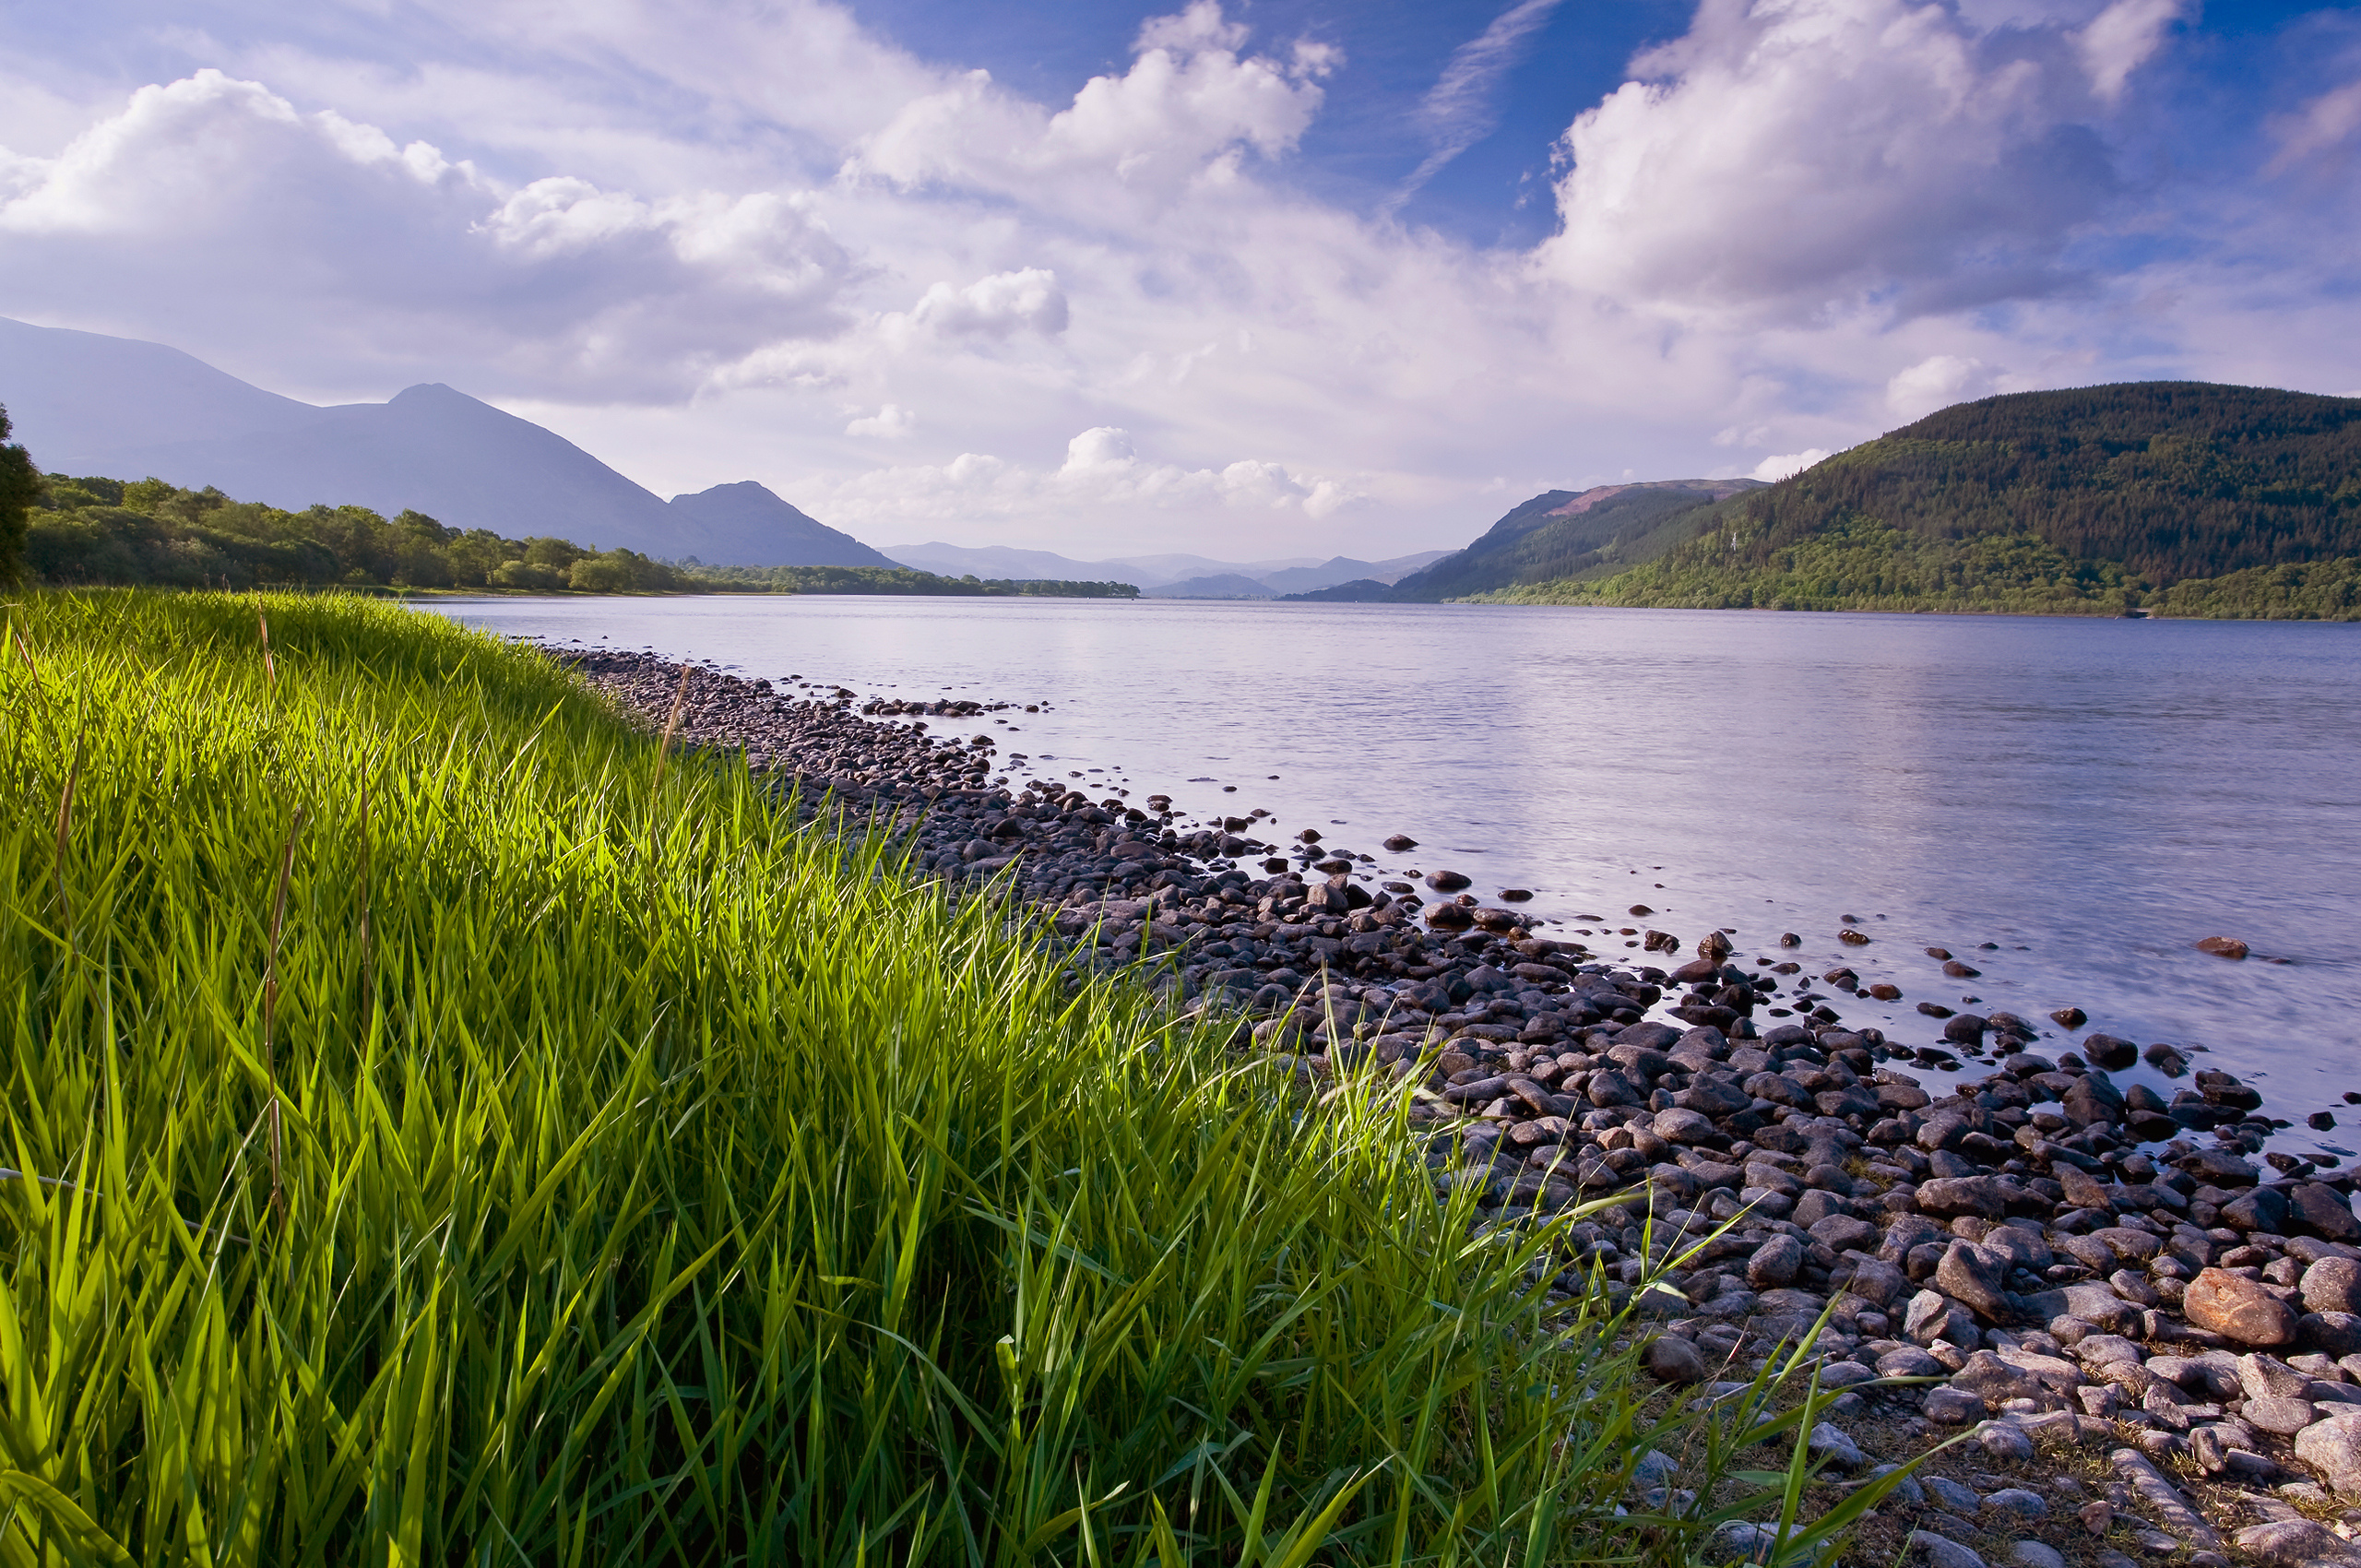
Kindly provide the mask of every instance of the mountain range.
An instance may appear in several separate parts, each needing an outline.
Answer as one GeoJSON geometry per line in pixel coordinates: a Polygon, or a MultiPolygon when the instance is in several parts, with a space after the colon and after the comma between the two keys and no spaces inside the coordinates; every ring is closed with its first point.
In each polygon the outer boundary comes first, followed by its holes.
{"type": "Polygon", "coordinates": [[[1119,576],[1142,587],[1146,597],[1195,598],[1275,598],[1364,577],[1389,583],[1452,552],[1433,550],[1374,563],[1339,556],[1322,562],[1309,556],[1244,563],[1225,562],[1192,554],[1170,553],[1082,560],[1050,552],[1003,546],[968,547],[931,541],[924,543],[884,546],[884,552],[904,565],[949,576],[1095,580],[1119,576]]]}
{"type": "Polygon", "coordinates": [[[484,528],[511,537],[553,536],[602,549],[626,548],[655,557],[740,565],[895,565],[852,536],[817,522],[757,482],[742,481],[663,500],[552,432],[437,383],[411,386],[386,402],[319,407],[263,390],[167,346],[0,319],[0,395],[22,440],[46,471],[133,479],[153,476],[187,488],[215,487],[237,498],[295,510],[317,503],[361,505],[388,515],[413,508],[459,529],[484,528]]]}

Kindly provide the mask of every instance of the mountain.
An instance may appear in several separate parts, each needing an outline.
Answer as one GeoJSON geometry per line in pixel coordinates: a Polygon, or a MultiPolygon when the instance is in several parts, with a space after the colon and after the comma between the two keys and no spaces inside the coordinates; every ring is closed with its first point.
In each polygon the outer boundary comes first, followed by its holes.
{"type": "Polygon", "coordinates": [[[1182,599],[1266,600],[1275,597],[1268,585],[1259,579],[1236,573],[1220,573],[1198,576],[1144,589],[1144,597],[1154,599],[1182,599]]]}
{"type": "Polygon", "coordinates": [[[1451,552],[1441,551],[1424,552],[1375,563],[1338,556],[1318,565],[1302,559],[1238,563],[1185,554],[1164,554],[1082,561],[1050,552],[1001,546],[962,547],[938,542],[885,547],[885,553],[902,564],[947,575],[972,574],[988,577],[1050,577],[1093,579],[1117,574],[1142,585],[1151,597],[1270,597],[1321,588],[1365,576],[1387,584],[1451,552]],[[1174,590],[1191,581],[1233,576],[1253,580],[1253,590],[1181,593],[1174,590]]]}
{"type": "Polygon", "coordinates": [[[1685,540],[1655,561],[1613,575],[1613,565],[1497,592],[1502,600],[1716,607],[1967,609],[2112,613],[2150,603],[2171,612],[2305,615],[2361,613],[2344,601],[2361,550],[2361,399],[2202,383],[2155,382],[2006,395],[1954,406],[1836,456],[1775,485],[1730,499],[1680,520],[1685,540]]]}
{"type": "Polygon", "coordinates": [[[1429,551],[1374,563],[1341,556],[1334,557],[1317,566],[1295,567],[1254,575],[1276,594],[1288,595],[1316,591],[1358,579],[1370,580],[1387,586],[1454,552],[1448,551],[1429,551]]]}
{"type": "Polygon", "coordinates": [[[516,537],[552,536],[602,549],[626,548],[664,560],[694,555],[711,565],[894,565],[849,536],[823,526],[753,481],[725,484],[667,503],[556,434],[438,383],[409,387],[385,404],[313,405],[259,389],[168,346],[0,319],[0,395],[25,442],[45,471],[163,480],[189,489],[216,488],[240,499],[295,510],[318,503],[362,505],[389,516],[412,508],[451,526],[516,537]]]}
{"type": "Polygon", "coordinates": [[[1393,601],[1432,602],[1567,577],[1608,561],[1631,562],[1648,559],[1671,542],[1668,528],[1681,516],[1740,492],[1763,487],[1757,480],[1692,480],[1634,482],[1595,487],[1582,492],[1548,491],[1512,509],[1469,546],[1395,582],[1385,598],[1393,601]]]}
{"type": "Polygon", "coordinates": [[[702,492],[671,497],[669,510],[705,531],[718,564],[753,566],[795,566],[816,565],[895,567],[897,564],[849,535],[818,522],[754,481],[716,485],[702,492]]]}
{"type": "Polygon", "coordinates": [[[290,427],[318,415],[319,408],[263,390],[168,346],[76,330],[43,327],[0,316],[0,399],[9,407],[17,438],[41,457],[234,437],[290,427]]]}

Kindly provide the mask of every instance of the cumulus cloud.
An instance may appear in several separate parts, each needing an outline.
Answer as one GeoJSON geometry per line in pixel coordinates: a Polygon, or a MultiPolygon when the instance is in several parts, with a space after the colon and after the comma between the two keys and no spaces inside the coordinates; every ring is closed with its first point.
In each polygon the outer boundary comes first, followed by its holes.
{"type": "Polygon", "coordinates": [[[402,374],[437,374],[456,359],[479,369],[469,379],[481,392],[554,389],[629,399],[681,396],[712,366],[770,339],[828,337],[846,324],[837,298],[854,272],[849,257],[817,219],[808,192],[675,193],[650,199],[557,174],[511,189],[421,139],[401,144],[383,130],[328,111],[303,113],[267,87],[211,69],[142,89],[51,159],[11,159],[0,211],[0,280],[18,305],[184,342],[172,323],[201,312],[219,336],[285,339],[280,322],[302,315],[323,355],[402,374]]]}
{"type": "Polygon", "coordinates": [[[973,337],[1004,339],[1022,330],[1050,337],[1064,331],[1069,324],[1068,300],[1053,270],[1030,267],[991,275],[958,290],[940,281],[931,287],[906,318],[909,327],[950,338],[973,337]]]}
{"type": "Polygon", "coordinates": [[[1030,203],[1104,219],[1109,197],[1169,199],[1184,189],[1234,184],[1249,150],[1275,159],[1295,147],[1324,98],[1317,80],[1338,63],[1334,50],[1299,46],[1287,59],[1241,53],[1247,30],[1228,20],[1215,0],[1195,0],[1183,12],[1145,23],[1129,72],[1093,77],[1067,107],[1053,113],[1002,89],[985,71],[972,71],[907,105],[858,148],[843,171],[848,179],[881,178],[907,190],[935,184],[1019,195],[1030,203]]]}
{"type": "Polygon", "coordinates": [[[1750,472],[1749,477],[1768,482],[1774,482],[1804,470],[1832,455],[1826,450],[1814,447],[1797,453],[1764,457],[1750,472]]]}
{"type": "Polygon", "coordinates": [[[916,431],[916,420],[912,413],[899,405],[889,402],[883,405],[875,415],[854,418],[844,430],[848,435],[897,439],[908,436],[916,431]]]}
{"type": "Polygon", "coordinates": [[[1888,409],[1907,422],[1952,404],[1988,396],[1999,389],[1999,375],[1980,361],[1950,354],[1939,354],[1928,357],[1895,374],[1885,386],[1888,409]]]}
{"type": "Polygon", "coordinates": [[[2174,8],[2163,0],[2120,0],[2076,36],[2054,26],[1982,33],[1947,6],[1902,0],[1703,0],[1687,35],[1634,61],[1637,77],[1575,119],[1562,144],[1571,164],[1557,186],[1562,228],[1537,256],[1549,275],[1619,299],[1697,311],[1751,311],[1796,316],[1874,299],[1904,316],[2049,292],[2068,279],[2058,256],[2076,227],[2097,216],[2118,189],[2107,150],[2088,122],[2149,53],[2174,8]]]}

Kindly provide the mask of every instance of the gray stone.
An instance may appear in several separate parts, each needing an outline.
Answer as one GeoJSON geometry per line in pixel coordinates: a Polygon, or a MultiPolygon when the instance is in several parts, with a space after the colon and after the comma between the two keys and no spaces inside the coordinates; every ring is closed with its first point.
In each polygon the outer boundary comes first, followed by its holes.
{"type": "Polygon", "coordinates": [[[2265,1396],[2248,1398],[2241,1412],[2242,1418],[2259,1430],[2283,1436],[2291,1436],[2311,1424],[2317,1418],[2312,1402],[2301,1398],[2265,1396]]]}
{"type": "Polygon", "coordinates": [[[1983,1500],[1981,1494],[1964,1483],[1948,1478],[1929,1476],[1922,1478],[1928,1491],[1940,1505],[1958,1515],[1970,1518],[1980,1509],[1983,1500]]]}
{"type": "Polygon", "coordinates": [[[2030,1437],[2017,1426],[2003,1422],[1990,1422],[1976,1433],[1976,1441],[1989,1455],[1998,1460],[2013,1463],[2030,1462],[2034,1455],[2034,1447],[2030,1437]]]}
{"type": "Polygon", "coordinates": [[[1944,1377],[1948,1370],[1928,1351],[1916,1346],[1905,1346],[1880,1355],[1874,1365],[1881,1377],[1944,1377]]]}
{"type": "Polygon", "coordinates": [[[1875,1224],[1849,1214],[1836,1213],[1827,1215],[1806,1225],[1815,1241],[1840,1253],[1849,1250],[1865,1250],[1878,1242],[1881,1234],[1875,1224]]]}
{"type": "Polygon", "coordinates": [[[1987,1509],[2002,1511],[2027,1519],[2047,1518],[2048,1510],[2046,1501],[2036,1493],[2024,1488],[2011,1487],[1993,1491],[1984,1498],[1983,1506],[1987,1509]]]}
{"type": "Polygon", "coordinates": [[[1803,1265],[1806,1249],[1803,1243],[1791,1235],[1782,1234],[1774,1237],[1756,1249],[1746,1263],[1747,1283],[1758,1290],[1785,1286],[1794,1279],[1803,1265]]]}
{"type": "Polygon", "coordinates": [[[1852,1438],[1832,1423],[1823,1421],[1814,1425],[1808,1438],[1808,1451],[1812,1457],[1834,1468],[1849,1471],[1860,1468],[1867,1461],[1861,1450],[1852,1438]]]}
{"type": "Polygon", "coordinates": [[[2250,1351],[2236,1358],[2238,1378],[2244,1396],[2249,1399],[2269,1398],[2301,1398],[2312,1380],[2308,1374],[2300,1372],[2276,1358],[2250,1351]]]}
{"type": "Polygon", "coordinates": [[[2303,1304],[2311,1313],[2361,1313],[2361,1262],[2339,1256],[2328,1256],[2312,1263],[2300,1278],[2303,1304]]]}
{"type": "Polygon", "coordinates": [[[2023,1539],[2012,1543],[2008,1559],[2019,1568],[2066,1568],[2066,1558],[2056,1549],[2035,1540],[2023,1539]]]}
{"type": "Polygon", "coordinates": [[[2293,1445],[2296,1457],[2320,1472],[2339,1493],[2347,1496],[2361,1495],[2361,1408],[2322,1418],[2296,1434],[2293,1445]]]}
{"type": "Polygon", "coordinates": [[[2274,1520],[2243,1528],[2231,1537],[2231,1543],[2241,1555],[2282,1568],[2308,1568],[2312,1564],[2331,1564],[2346,1568],[2361,1565],[2361,1551],[2325,1526],[2308,1518],[2295,1517],[2274,1520]]]}
{"type": "Polygon", "coordinates": [[[1926,1562],[1929,1568],[1987,1568],[1985,1562],[1975,1550],[1947,1538],[1921,1530],[1913,1530],[1908,1537],[1907,1548],[1911,1555],[1926,1562]]]}
{"type": "Polygon", "coordinates": [[[1699,1112],[1674,1107],[1656,1112],[1650,1126],[1656,1136],[1671,1143],[1696,1143],[1714,1136],[1714,1130],[1711,1120],[1699,1112]]]}
{"type": "Polygon", "coordinates": [[[1967,1308],[1932,1289],[1922,1289],[1910,1300],[1904,1313],[1904,1332],[1910,1339],[1921,1345],[1930,1345],[1940,1339],[1957,1344],[1974,1343],[1977,1335],[1972,1313],[1967,1308]]]}
{"type": "Polygon", "coordinates": [[[2119,1448],[2109,1454],[2110,1462],[2123,1480],[2137,1493],[2143,1510],[2191,1548],[2203,1550],[2219,1550],[2223,1543],[2217,1532],[2194,1512],[2179,1493],[2145,1455],[2131,1448],[2119,1448]]]}
{"type": "Polygon", "coordinates": [[[2361,1352],[2361,1313],[2315,1311],[2304,1313],[2297,1325],[2298,1342],[2310,1349],[2334,1358],[2361,1352]]]}
{"type": "Polygon", "coordinates": [[[1940,1385],[1928,1389],[1925,1397],[1923,1411],[1926,1420],[1939,1426],[1964,1426],[1983,1419],[1987,1413],[1987,1407],[1981,1396],[1968,1390],[1940,1385]]]}
{"type": "Polygon", "coordinates": [[[1987,1322],[1999,1323],[2011,1313],[2005,1284],[2009,1265],[2003,1255],[1971,1241],[1954,1241],[1938,1264],[1934,1278],[1944,1292],[1963,1302],[1987,1322]]]}
{"type": "Polygon", "coordinates": [[[1704,1359],[1693,1344],[1676,1336],[1667,1335],[1652,1340],[1643,1355],[1648,1372],[1660,1382],[1682,1385],[1691,1384],[1703,1381],[1709,1372],[1704,1359]]]}

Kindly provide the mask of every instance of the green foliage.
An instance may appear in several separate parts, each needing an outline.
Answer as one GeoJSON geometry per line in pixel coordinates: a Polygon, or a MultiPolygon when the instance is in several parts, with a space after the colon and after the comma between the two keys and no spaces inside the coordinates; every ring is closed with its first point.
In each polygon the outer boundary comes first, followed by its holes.
{"type": "Polygon", "coordinates": [[[1125,583],[1049,580],[979,579],[971,575],[954,578],[914,569],[826,565],[765,567],[711,566],[691,560],[682,566],[688,582],[706,590],[816,594],[988,597],[1138,598],[1139,588],[1125,583]]]}
{"type": "Polygon", "coordinates": [[[41,493],[41,477],[24,445],[6,443],[13,429],[5,407],[0,407],[0,586],[14,584],[21,575],[29,510],[37,503],[41,493]]]}
{"type": "Polygon", "coordinates": [[[2361,400],[2195,383],[2145,383],[1996,397],[1954,407],[1831,458],[1769,489],[1721,502],[1683,521],[1691,537],[1658,561],[1608,578],[1540,584],[1496,597],[1531,602],[2116,613],[2146,601],[2173,613],[2252,613],[2233,604],[2277,604],[2288,614],[2334,600],[2328,587],[2274,589],[2242,574],[2361,556],[2361,400]],[[2241,585],[2172,598],[2156,592],[2188,579],[2237,578],[2241,585]]]}
{"type": "Polygon", "coordinates": [[[1769,552],[1751,551],[1748,537],[1715,534],[1630,572],[1597,580],[1551,583],[1485,596],[1481,601],[1729,609],[1983,612],[1987,612],[2119,614],[2142,598],[2112,563],[2074,562],[2030,535],[1987,535],[1965,540],[1930,540],[1857,517],[1834,523],[1818,533],[1769,552]],[[1717,558],[1707,544],[1723,546],[1717,558]]]}
{"type": "Polygon", "coordinates": [[[543,658],[427,616],[350,598],[34,594],[0,636],[0,966],[10,999],[0,1118],[10,1170],[0,1180],[0,1558],[163,1563],[1186,1563],[1691,1560],[1724,1517],[1795,1518],[1774,1562],[1826,1562],[1835,1515],[1808,1526],[1769,1490],[1730,1497],[1741,1451],[1801,1433],[1814,1411],[1771,1378],[1707,1416],[1650,1417],[1600,1289],[1573,1311],[1549,1303],[1563,1228],[1479,1228],[1466,1186],[1445,1207],[1412,1151],[1404,1088],[1351,1078],[1306,1117],[1285,1060],[1234,1054],[1222,1029],[1184,1028],[1130,980],[1074,982],[1009,909],[905,879],[884,840],[796,827],[742,766],[663,753],[543,658]],[[1614,1511],[1647,1447],[1693,1455],[1698,1509],[1614,1511]]]}
{"type": "Polygon", "coordinates": [[[232,500],[217,490],[187,491],[153,478],[129,483],[107,478],[49,475],[27,539],[25,558],[35,581],[59,586],[113,585],[183,587],[372,587],[653,592],[677,589],[682,581],[674,570],[627,551],[598,552],[555,539],[509,540],[485,529],[457,530],[412,509],[389,520],[364,507],[315,505],[298,513],[232,500]]]}
{"type": "Polygon", "coordinates": [[[2236,619],[2361,621],[2361,557],[2349,556],[2336,560],[2293,565],[2260,566],[2213,578],[2183,580],[2148,599],[2153,612],[2169,616],[2236,619]]]}

